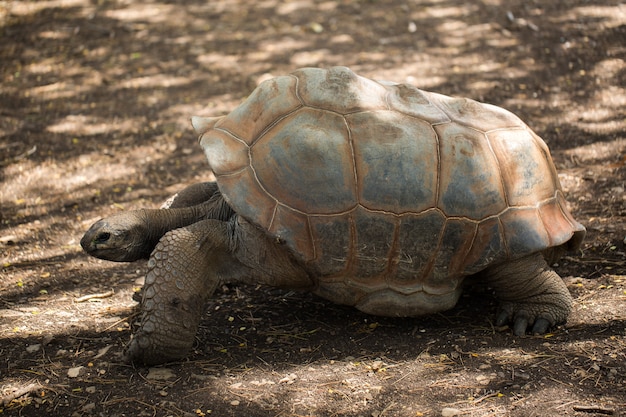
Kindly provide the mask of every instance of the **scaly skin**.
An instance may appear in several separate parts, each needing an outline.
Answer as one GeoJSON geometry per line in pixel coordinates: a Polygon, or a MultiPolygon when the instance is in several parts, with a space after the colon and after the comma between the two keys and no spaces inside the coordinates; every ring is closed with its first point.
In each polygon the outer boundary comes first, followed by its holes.
{"type": "Polygon", "coordinates": [[[189,207],[203,203],[211,199],[219,190],[216,182],[203,182],[201,183],[195,183],[186,187],[169,198],[166,202],[161,205],[160,209],[167,209],[189,207]]]}
{"type": "Polygon", "coordinates": [[[572,308],[573,300],[565,284],[559,275],[549,267],[540,252],[525,257],[488,268],[482,274],[495,289],[497,297],[501,302],[495,325],[501,326],[509,322],[513,323],[513,330],[515,335],[522,336],[530,329],[534,334],[542,334],[555,325],[565,323],[572,308]]]}
{"type": "Polygon", "coordinates": [[[208,299],[220,283],[242,281],[253,283],[263,283],[290,288],[310,288],[313,284],[308,274],[285,247],[277,243],[257,228],[234,215],[229,221],[206,220],[166,233],[156,247],[151,256],[141,304],[142,318],[126,350],[126,360],[150,365],[183,359],[192,347],[198,326],[208,299]]]}
{"type": "MultiPolygon", "coordinates": [[[[119,213],[94,223],[81,240],[81,245],[86,252],[95,257],[102,259],[120,262],[128,262],[148,258],[150,254],[163,235],[169,231],[192,224],[204,219],[215,219],[226,220],[233,215],[232,209],[228,206],[215,186],[215,192],[207,199],[206,194],[202,194],[198,201],[204,201],[200,204],[189,206],[180,205],[190,201],[187,190],[195,189],[196,185],[192,185],[179,193],[184,199],[174,198],[173,202],[178,207],[169,209],[144,209],[119,213]]],[[[206,190],[207,186],[201,187],[206,190]]]]}
{"type": "Polygon", "coordinates": [[[207,236],[207,228],[203,227],[204,221],[187,227],[170,231],[159,241],[151,256],[140,308],[142,312],[141,324],[127,347],[126,355],[129,360],[142,362],[149,365],[182,359],[191,349],[206,302],[217,286],[220,280],[216,273],[215,265],[226,247],[226,223],[211,220],[213,233],[207,236]]]}

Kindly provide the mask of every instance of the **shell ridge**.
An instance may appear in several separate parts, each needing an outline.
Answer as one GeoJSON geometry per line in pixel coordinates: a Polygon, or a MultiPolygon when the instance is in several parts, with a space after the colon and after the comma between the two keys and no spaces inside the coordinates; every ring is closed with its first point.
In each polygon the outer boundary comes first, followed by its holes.
{"type": "MultiPolygon", "coordinates": [[[[348,277],[353,276],[358,267],[357,262],[357,231],[356,222],[354,216],[354,212],[351,212],[348,216],[350,238],[349,239],[349,246],[348,250],[346,254],[347,256],[344,275],[348,277]]],[[[352,280],[348,279],[346,283],[348,284],[352,280]]]]}
{"type": "Polygon", "coordinates": [[[294,93],[296,97],[300,102],[303,106],[306,105],[304,100],[301,96],[300,91],[299,93],[300,79],[294,74],[288,74],[295,79],[295,82],[294,93]]]}
{"type": "MultiPolygon", "coordinates": [[[[447,119],[428,123],[433,126],[451,123],[452,119],[448,113],[447,113],[439,106],[429,98],[427,94],[423,93],[430,93],[424,90],[420,90],[424,99],[428,102],[428,105],[433,107],[439,111],[447,119]]],[[[392,110],[412,118],[419,120],[424,121],[424,119],[418,116],[407,113],[399,109],[394,108],[390,106],[390,110],[392,110]]]]}
{"type": "MultiPolygon", "coordinates": [[[[544,230],[549,239],[550,247],[555,246],[555,241],[554,243],[553,237],[550,233],[546,224],[546,220],[542,214],[542,211],[538,209],[537,212],[542,224],[544,230]]],[[[547,205],[555,201],[559,207],[559,213],[563,214],[555,194],[555,196],[551,198],[545,200],[541,202],[537,205],[538,208],[542,206],[547,205]]],[[[569,225],[569,220],[568,223],[569,225]]]]}
{"type": "MultiPolygon", "coordinates": [[[[541,206],[549,204],[554,202],[559,211],[561,218],[565,220],[570,227],[572,232],[570,237],[571,238],[579,228],[579,225],[575,224],[575,220],[566,212],[566,208],[561,204],[561,200],[565,201],[563,193],[561,190],[557,189],[553,197],[545,200],[538,205],[541,206]]],[[[541,214],[541,210],[539,210],[539,214],[542,221],[547,230],[547,227],[544,219],[541,214]]],[[[554,246],[554,242],[552,242],[552,236],[548,233],[552,246],[554,246]]]]}
{"type": "Polygon", "coordinates": [[[426,98],[432,106],[436,108],[440,111],[446,116],[448,120],[446,121],[431,123],[433,126],[447,123],[451,123],[454,120],[449,113],[444,110],[443,107],[438,105],[427,97],[426,98]]]}
{"type": "Polygon", "coordinates": [[[385,88],[385,92],[384,101],[387,107],[386,111],[387,110],[391,110],[392,111],[394,110],[391,104],[390,100],[391,92],[388,86],[386,86],[377,81],[376,82],[384,88],[385,88]]]}
{"type": "MultiPolygon", "coordinates": [[[[510,205],[510,199],[507,190],[500,161],[491,141],[488,131],[484,133],[486,139],[487,145],[495,161],[496,167],[498,174],[499,182],[501,189],[501,194],[503,195],[506,208],[499,214],[502,214],[510,205]]],[[[489,132],[497,131],[498,130],[493,130],[489,132]]],[[[507,130],[506,128],[502,130],[507,130]]]]}
{"type": "MultiPolygon", "coordinates": [[[[243,172],[247,169],[251,167],[247,165],[248,166],[243,166],[243,167],[235,171],[232,171],[227,173],[213,174],[217,177],[215,178],[226,177],[235,176],[243,172]]],[[[219,187],[219,182],[218,185],[219,187]]]]}
{"type": "Polygon", "coordinates": [[[356,206],[361,205],[359,200],[359,190],[360,186],[359,175],[357,168],[356,156],[355,152],[353,135],[349,125],[345,117],[342,114],[342,119],[347,131],[348,137],[348,142],[350,149],[351,154],[352,170],[354,178],[354,191],[356,199],[356,206]]]}
{"type": "Polygon", "coordinates": [[[218,127],[214,127],[213,129],[221,132],[226,134],[236,141],[240,142],[249,148],[249,145],[241,138],[232,132],[224,128],[218,127]]]}
{"type": "Polygon", "coordinates": [[[268,229],[270,229],[273,227],[277,211],[278,205],[281,203],[277,202],[276,203],[272,211],[272,215],[268,226],[268,229]]]}
{"type": "MultiPolygon", "coordinates": [[[[474,229],[473,234],[469,244],[466,245],[466,249],[461,258],[464,262],[468,257],[470,253],[471,253],[475,242],[478,235],[478,233],[480,222],[472,222],[474,229]]],[[[461,266],[454,271],[457,275],[463,275],[464,269],[468,266],[463,262],[459,262],[460,265],[461,266]]]]}
{"type": "Polygon", "coordinates": [[[256,138],[251,141],[250,148],[254,146],[257,142],[267,134],[267,132],[283,120],[287,118],[305,107],[310,107],[302,104],[277,118],[266,126],[258,135],[256,138]]]}
{"type": "MultiPolygon", "coordinates": [[[[431,256],[428,260],[425,267],[422,272],[423,282],[428,278],[432,276],[434,272],[436,260],[440,253],[442,247],[444,234],[448,223],[449,219],[444,216],[445,220],[442,225],[438,233],[437,244],[433,251],[432,250],[431,256]]],[[[424,284],[422,287],[422,291],[427,292],[424,284]]]]}
{"type": "Polygon", "coordinates": [[[385,274],[385,282],[388,288],[392,288],[392,283],[390,283],[390,279],[395,276],[401,254],[401,251],[399,247],[400,223],[400,217],[395,217],[394,219],[395,223],[394,227],[392,240],[391,245],[387,257],[387,264],[385,274]]]}
{"type": "MultiPolygon", "coordinates": [[[[526,131],[530,130],[526,127],[515,125],[516,126],[507,127],[503,127],[492,129],[485,131],[480,131],[486,134],[489,134],[501,131],[514,131],[519,130],[526,131]]],[[[469,126],[466,127],[476,130],[479,130],[470,126],[469,126]]]]}
{"type": "MultiPolygon", "coordinates": [[[[565,208],[559,203],[558,206],[560,211],[563,216],[568,222],[573,229],[577,228],[576,224],[572,223],[573,218],[570,221],[570,218],[565,211],[565,208]]],[[[559,189],[557,189],[555,193],[555,198],[558,203],[559,201],[560,196],[562,200],[566,200],[563,192],[559,189]]]]}
{"type": "Polygon", "coordinates": [[[510,249],[509,246],[504,225],[502,221],[502,217],[498,216],[497,218],[499,229],[500,231],[501,229],[501,240],[504,247],[504,252],[507,259],[511,257],[510,249]]]}
{"type": "MultiPolygon", "coordinates": [[[[436,163],[436,167],[435,172],[437,176],[435,183],[436,189],[434,195],[434,199],[436,208],[439,208],[441,204],[441,189],[442,167],[441,155],[442,153],[442,145],[440,136],[436,129],[435,130],[431,123],[431,128],[433,129],[435,136],[436,145],[435,149],[436,155],[435,154],[436,163]]],[[[445,215],[446,214],[441,211],[445,215]]]]}
{"type": "Polygon", "coordinates": [[[318,253],[317,246],[315,243],[313,229],[310,219],[310,216],[306,215],[306,223],[308,234],[309,242],[312,248],[313,253],[312,258],[312,260],[317,261],[318,259],[318,253]]]}

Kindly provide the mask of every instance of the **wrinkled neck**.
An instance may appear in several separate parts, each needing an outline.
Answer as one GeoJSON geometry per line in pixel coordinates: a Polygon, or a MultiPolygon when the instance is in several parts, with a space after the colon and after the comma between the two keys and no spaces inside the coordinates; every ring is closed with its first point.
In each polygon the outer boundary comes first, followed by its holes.
{"type": "Polygon", "coordinates": [[[204,204],[200,204],[195,206],[171,209],[144,209],[138,210],[137,215],[141,217],[143,221],[147,225],[146,230],[144,253],[149,254],[157,244],[163,235],[172,230],[187,226],[205,218],[206,214],[206,208],[204,204]]]}

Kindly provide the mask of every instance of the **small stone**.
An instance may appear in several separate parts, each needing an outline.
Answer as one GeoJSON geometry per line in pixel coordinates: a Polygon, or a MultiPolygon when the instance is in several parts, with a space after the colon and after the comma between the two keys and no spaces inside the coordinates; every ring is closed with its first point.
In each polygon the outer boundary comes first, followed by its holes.
{"type": "Polygon", "coordinates": [[[146,379],[149,380],[155,380],[162,381],[174,378],[177,376],[171,369],[167,368],[149,368],[148,376],[147,374],[146,379]]]}
{"type": "Polygon", "coordinates": [[[240,401],[238,400],[234,400],[230,402],[230,405],[235,406],[236,406],[240,405],[240,401]]]}
{"type": "Polygon", "coordinates": [[[441,410],[441,416],[444,417],[452,417],[457,416],[461,414],[461,411],[458,409],[454,408],[450,408],[446,407],[441,410]]]}
{"type": "Polygon", "coordinates": [[[70,368],[67,373],[68,377],[71,378],[75,378],[85,373],[85,367],[83,366],[77,366],[79,367],[70,368]]]}
{"type": "Polygon", "coordinates": [[[297,375],[293,373],[292,373],[290,374],[289,374],[280,380],[279,379],[279,383],[293,384],[297,378],[297,375]]]}
{"type": "Polygon", "coordinates": [[[41,344],[34,344],[26,347],[26,351],[29,353],[34,353],[40,350],[41,346],[41,344]]]}
{"type": "Polygon", "coordinates": [[[384,361],[377,360],[372,363],[371,368],[374,371],[379,371],[383,369],[385,365],[383,362],[384,361]]]}
{"type": "Polygon", "coordinates": [[[88,403],[82,407],[82,411],[85,412],[89,412],[94,410],[96,406],[96,404],[94,403],[88,403]]]}

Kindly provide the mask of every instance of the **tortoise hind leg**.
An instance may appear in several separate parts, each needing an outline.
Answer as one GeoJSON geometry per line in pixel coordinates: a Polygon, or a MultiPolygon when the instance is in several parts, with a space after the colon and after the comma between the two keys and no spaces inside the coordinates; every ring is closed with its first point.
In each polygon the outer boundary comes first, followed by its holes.
{"type": "Polygon", "coordinates": [[[559,275],[548,266],[543,256],[539,252],[528,256],[488,268],[483,274],[489,284],[494,287],[497,296],[501,303],[495,324],[500,326],[512,321],[514,334],[518,336],[524,335],[529,329],[535,334],[544,334],[550,327],[560,324],[565,323],[572,308],[573,300],[565,284],[559,275]]]}

